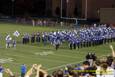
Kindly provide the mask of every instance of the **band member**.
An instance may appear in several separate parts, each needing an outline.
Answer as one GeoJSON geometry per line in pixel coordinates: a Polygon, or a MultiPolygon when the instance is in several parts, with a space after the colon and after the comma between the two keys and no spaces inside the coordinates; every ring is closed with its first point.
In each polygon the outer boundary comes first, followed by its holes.
{"type": "Polygon", "coordinates": [[[16,48],[16,40],[13,40],[12,43],[14,48],[16,48]]]}
{"type": "Polygon", "coordinates": [[[54,43],[56,51],[57,49],[58,51],[60,44],[60,40],[59,39],[55,39],[54,43]]]}
{"type": "Polygon", "coordinates": [[[7,34],[6,39],[6,48],[10,48],[11,46],[11,41],[12,39],[9,34],[8,36],[7,34]]]}

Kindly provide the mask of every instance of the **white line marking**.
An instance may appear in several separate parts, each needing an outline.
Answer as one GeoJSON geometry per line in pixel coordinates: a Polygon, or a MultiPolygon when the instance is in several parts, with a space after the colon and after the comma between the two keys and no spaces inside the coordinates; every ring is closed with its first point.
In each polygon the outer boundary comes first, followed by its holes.
{"type": "Polygon", "coordinates": [[[68,56],[66,55],[62,55],[58,54],[60,55],[54,54],[53,55],[65,57],[71,58],[78,59],[77,54],[76,57],[68,56]]]}
{"type": "MultiPolygon", "coordinates": [[[[63,63],[68,63],[65,61],[53,60],[45,58],[46,59],[38,57],[36,59],[44,60],[47,61],[51,62],[55,62],[58,63],[56,62],[63,63]]],[[[18,55],[14,55],[15,54],[11,55],[14,56],[24,58],[28,58],[23,56],[18,55]]],[[[8,54],[7,53],[7,55],[8,55],[8,54]]]]}
{"type": "MultiPolygon", "coordinates": [[[[71,63],[58,66],[54,67],[48,69],[47,71],[49,71],[60,68],[67,66],[65,65],[70,65],[80,63],[84,61],[83,59],[82,61],[76,62],[71,63]]],[[[106,56],[107,55],[104,55],[99,58],[106,56]]]]}
{"type": "Polygon", "coordinates": [[[80,63],[84,61],[82,59],[82,61],[70,63],[71,64],[66,64],[55,67],[51,68],[50,68],[46,71],[49,71],[59,68],[67,66],[65,65],[70,65],[80,63]]]}
{"type": "MultiPolygon", "coordinates": [[[[58,66],[47,69],[47,71],[49,71],[60,68],[67,66],[65,65],[70,65],[80,63],[84,61],[83,59],[82,61],[76,62],[71,63],[58,66]]],[[[24,56],[14,55],[13,56],[23,57],[26,58],[24,56]]],[[[50,60],[48,59],[46,60],[53,61],[57,62],[57,60],[50,60]]],[[[16,65],[21,63],[17,63],[11,62],[10,63],[16,64],[16,65]]],[[[99,58],[106,56],[107,55],[104,55],[99,58]]],[[[60,62],[59,60],[58,62],[60,62]]],[[[39,59],[40,59],[40,58],[39,57],[39,59]]]]}

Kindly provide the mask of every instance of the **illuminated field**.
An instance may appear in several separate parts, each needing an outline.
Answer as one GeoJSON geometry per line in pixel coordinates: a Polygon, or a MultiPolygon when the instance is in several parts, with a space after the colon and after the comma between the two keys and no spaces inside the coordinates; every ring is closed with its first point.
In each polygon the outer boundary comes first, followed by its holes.
{"type": "MultiPolygon", "coordinates": [[[[27,32],[30,33],[36,32],[41,31],[39,32],[46,31],[53,31],[57,30],[57,28],[49,27],[32,27],[30,24],[29,26],[27,25],[11,24],[8,24],[0,23],[0,37],[1,35],[0,44],[1,48],[0,49],[0,64],[1,62],[3,66],[7,68],[7,67],[11,69],[13,72],[20,73],[20,65],[22,64],[26,64],[28,68],[32,66],[31,65],[35,63],[37,64],[41,64],[45,67],[44,68],[48,70],[48,72],[52,72],[52,71],[63,67],[68,64],[75,64],[81,62],[83,60],[85,60],[85,55],[89,52],[95,52],[96,54],[97,55],[101,57],[105,55],[111,54],[111,50],[109,48],[109,44],[104,45],[100,46],[91,47],[87,48],[83,48],[78,50],[70,50],[68,46],[68,44],[65,44],[61,45],[60,49],[57,52],[55,49],[52,45],[49,44],[45,46],[43,46],[42,42],[40,45],[34,44],[23,45],[21,44],[22,38],[23,33],[27,32]],[[18,42],[17,47],[16,49],[12,48],[8,49],[5,48],[5,38],[7,34],[13,35],[11,34],[16,30],[18,30],[21,34],[21,36],[17,38],[15,39],[17,39],[19,43],[18,42]]],[[[115,48],[115,43],[112,43],[114,46],[115,48]]]]}

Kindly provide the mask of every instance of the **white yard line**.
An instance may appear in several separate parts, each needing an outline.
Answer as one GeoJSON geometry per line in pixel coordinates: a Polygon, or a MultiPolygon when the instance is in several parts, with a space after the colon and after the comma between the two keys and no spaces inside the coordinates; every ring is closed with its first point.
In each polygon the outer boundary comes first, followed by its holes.
{"type": "MultiPolygon", "coordinates": [[[[37,59],[43,60],[51,62],[55,62],[64,63],[68,63],[65,61],[61,61],[57,60],[59,61],[55,60],[52,60],[50,59],[37,57],[37,59]]],[[[24,58],[28,58],[23,56],[18,55],[12,55],[14,56],[24,58]]],[[[7,53],[7,55],[8,55],[8,54],[7,53]]]]}
{"type": "Polygon", "coordinates": [[[63,55],[57,54],[59,55],[55,54],[51,54],[53,55],[65,57],[71,58],[78,59],[77,56],[76,54],[76,57],[69,56],[65,55],[63,55]]]}
{"type": "MultiPolygon", "coordinates": [[[[49,71],[60,68],[67,66],[65,65],[70,65],[80,63],[84,61],[83,59],[82,61],[76,62],[71,63],[58,66],[47,69],[47,71],[49,71]]],[[[100,56],[100,58],[105,56],[107,55],[102,55],[104,56],[100,56]]]]}
{"type": "Polygon", "coordinates": [[[65,65],[70,65],[80,63],[84,61],[82,60],[83,61],[75,62],[71,63],[58,66],[54,67],[48,69],[47,71],[50,71],[56,69],[63,67],[67,66],[65,65]]]}
{"type": "MultiPolygon", "coordinates": [[[[58,69],[58,68],[61,68],[67,66],[67,65],[77,64],[77,63],[80,63],[83,62],[85,59],[78,62],[68,63],[68,64],[60,65],[60,66],[52,67],[52,68],[47,69],[47,71],[51,71],[51,70],[58,69]]],[[[63,62],[64,63],[64,61],[50,60],[49,59],[44,59],[48,61],[53,61],[53,62],[63,62]]],[[[76,57],[66,56],[66,55],[57,55],[57,56],[65,56],[65,57],[71,57],[71,58],[75,58],[76,57]]],[[[14,56],[25,58],[24,56],[20,56],[20,55],[13,55],[14,56]]],[[[21,63],[9,62],[17,65],[21,63]]],[[[106,55],[101,56],[100,58],[106,56],[106,55]]],[[[43,58],[38,58],[38,59],[43,59],[43,58]]],[[[7,54],[8,55],[8,54],[7,54]]],[[[56,54],[55,55],[56,55],[56,54]]],[[[66,62],[65,62],[66,63],[66,62]]]]}

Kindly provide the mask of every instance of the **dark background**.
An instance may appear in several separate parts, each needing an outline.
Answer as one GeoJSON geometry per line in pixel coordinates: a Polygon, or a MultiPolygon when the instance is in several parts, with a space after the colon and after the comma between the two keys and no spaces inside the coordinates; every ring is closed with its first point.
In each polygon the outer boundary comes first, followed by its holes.
{"type": "Polygon", "coordinates": [[[46,0],[13,0],[15,1],[9,0],[0,0],[0,14],[7,15],[21,16],[22,15],[30,15],[37,16],[35,15],[40,16],[46,16],[47,15],[45,11],[46,7],[46,0]]]}

